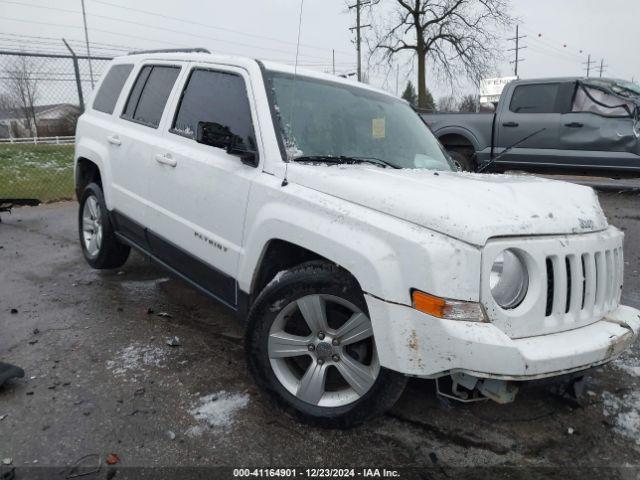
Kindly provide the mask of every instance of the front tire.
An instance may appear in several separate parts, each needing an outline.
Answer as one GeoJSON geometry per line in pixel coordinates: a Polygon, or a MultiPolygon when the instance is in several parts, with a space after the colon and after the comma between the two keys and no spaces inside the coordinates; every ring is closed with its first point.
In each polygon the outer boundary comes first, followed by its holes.
{"type": "Polygon", "coordinates": [[[90,183],[84,190],[81,196],[78,220],[80,242],[83,254],[87,262],[95,269],[111,269],[121,267],[126,261],[130,252],[130,247],[119,242],[115,234],[105,202],[101,187],[95,183],[90,183]]]}
{"type": "Polygon", "coordinates": [[[304,422],[331,428],[348,428],[383,413],[394,405],[404,389],[406,378],[399,373],[383,368],[379,364],[373,333],[364,297],[358,285],[347,272],[328,262],[308,262],[285,272],[268,284],[258,297],[249,314],[246,342],[246,352],[249,368],[258,385],[278,405],[304,422]]]}
{"type": "Polygon", "coordinates": [[[448,150],[449,155],[453,161],[454,164],[459,171],[464,171],[471,172],[475,171],[475,165],[473,161],[473,155],[468,155],[460,151],[456,150],[448,150]]]}

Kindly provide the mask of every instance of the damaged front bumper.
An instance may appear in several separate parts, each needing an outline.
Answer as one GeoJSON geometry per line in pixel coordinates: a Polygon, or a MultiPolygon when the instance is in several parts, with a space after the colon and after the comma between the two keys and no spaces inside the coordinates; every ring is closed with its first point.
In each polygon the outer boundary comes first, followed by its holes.
{"type": "Polygon", "coordinates": [[[485,323],[445,320],[430,316],[403,305],[389,303],[366,294],[367,303],[372,321],[380,363],[384,367],[409,375],[424,378],[434,378],[459,373],[481,378],[505,380],[530,380],[556,376],[587,369],[610,361],[631,345],[640,332],[640,311],[626,306],[621,306],[600,320],[589,325],[571,330],[526,338],[512,339],[492,323],[485,323]]]}

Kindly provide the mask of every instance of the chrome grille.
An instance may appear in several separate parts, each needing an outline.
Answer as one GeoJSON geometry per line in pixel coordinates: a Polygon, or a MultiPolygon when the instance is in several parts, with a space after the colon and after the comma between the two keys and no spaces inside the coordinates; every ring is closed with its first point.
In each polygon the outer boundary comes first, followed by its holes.
{"type": "Polygon", "coordinates": [[[579,254],[555,255],[546,256],[547,294],[545,316],[583,318],[603,315],[617,308],[620,300],[623,278],[623,254],[622,247],[613,248],[579,254]]]}

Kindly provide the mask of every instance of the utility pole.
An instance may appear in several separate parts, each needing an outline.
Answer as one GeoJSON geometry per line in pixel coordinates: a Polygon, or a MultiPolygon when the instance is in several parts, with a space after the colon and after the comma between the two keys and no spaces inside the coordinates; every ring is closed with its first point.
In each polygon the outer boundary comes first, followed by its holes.
{"type": "Polygon", "coordinates": [[[527,37],[526,35],[520,36],[519,33],[519,25],[516,25],[516,30],[515,37],[507,40],[510,41],[515,41],[515,48],[507,50],[515,52],[515,60],[510,62],[510,64],[515,64],[514,73],[517,78],[518,75],[518,69],[519,63],[523,62],[525,59],[520,58],[519,51],[527,48],[527,46],[520,46],[520,40],[527,37]]]}
{"type": "Polygon", "coordinates": [[[399,64],[397,64],[396,67],[396,87],[395,85],[396,96],[399,96],[399,74],[400,76],[399,68],[399,64]]]}
{"type": "Polygon", "coordinates": [[[332,49],[332,67],[333,75],[335,75],[335,49],[332,49]]]}
{"type": "Polygon", "coordinates": [[[349,9],[356,8],[356,26],[350,28],[351,31],[355,30],[356,32],[357,65],[357,78],[359,82],[362,81],[361,54],[361,47],[362,39],[361,30],[371,26],[370,24],[364,25],[361,24],[361,8],[362,6],[371,4],[372,0],[356,0],[356,4],[348,7],[349,9]]]}
{"type": "Polygon", "coordinates": [[[604,59],[601,59],[599,70],[599,77],[602,78],[605,69],[609,67],[606,65],[604,65],[604,59]]]}
{"type": "Polygon", "coordinates": [[[590,55],[589,53],[587,62],[583,62],[583,65],[586,65],[586,70],[587,78],[591,77],[590,76],[591,68],[592,65],[596,63],[596,62],[591,60],[591,53],[590,55]]]}
{"type": "Polygon", "coordinates": [[[83,20],[84,26],[84,30],[86,46],[88,60],[90,77],[91,84],[92,90],[94,87],[94,79],[93,74],[91,57],[90,50],[88,33],[86,17],[85,5],[84,0],[81,0],[83,20]]]}

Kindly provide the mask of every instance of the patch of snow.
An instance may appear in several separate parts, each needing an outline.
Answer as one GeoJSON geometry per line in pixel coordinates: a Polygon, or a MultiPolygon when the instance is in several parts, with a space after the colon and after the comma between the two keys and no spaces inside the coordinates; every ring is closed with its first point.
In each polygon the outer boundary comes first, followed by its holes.
{"type": "Polygon", "coordinates": [[[630,352],[627,352],[614,361],[613,364],[618,369],[622,370],[629,375],[636,377],[640,377],[640,356],[634,355],[630,352]]]}
{"type": "Polygon", "coordinates": [[[167,350],[163,347],[142,344],[138,342],[136,342],[122,349],[116,354],[116,358],[106,362],[106,368],[112,371],[115,375],[120,377],[125,375],[133,377],[137,374],[143,372],[145,367],[162,367],[167,356],[167,350]]]}
{"type": "Polygon", "coordinates": [[[203,426],[199,425],[190,428],[185,431],[185,435],[192,438],[200,437],[204,432],[204,430],[203,426]]]}
{"type": "Polygon", "coordinates": [[[304,155],[304,152],[298,147],[296,141],[292,136],[292,134],[285,135],[284,141],[286,154],[287,154],[287,159],[290,160],[304,155]]]}
{"type": "MultiPolygon", "coordinates": [[[[249,404],[249,395],[245,393],[227,393],[225,390],[220,392],[204,396],[199,399],[199,405],[193,408],[189,413],[197,420],[204,423],[210,427],[227,428],[231,426],[238,411],[243,409],[249,404]]],[[[186,432],[191,436],[196,436],[202,433],[201,427],[193,427],[186,432]]]]}
{"type": "Polygon", "coordinates": [[[606,391],[602,393],[603,403],[603,413],[605,417],[612,417],[614,428],[616,432],[635,441],[636,444],[640,445],[640,392],[636,391],[624,395],[620,398],[609,392],[606,391]]]}
{"type": "Polygon", "coordinates": [[[624,364],[617,364],[616,366],[628,374],[635,377],[640,377],[640,366],[635,366],[624,364]]]}

